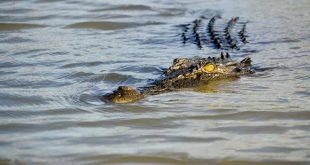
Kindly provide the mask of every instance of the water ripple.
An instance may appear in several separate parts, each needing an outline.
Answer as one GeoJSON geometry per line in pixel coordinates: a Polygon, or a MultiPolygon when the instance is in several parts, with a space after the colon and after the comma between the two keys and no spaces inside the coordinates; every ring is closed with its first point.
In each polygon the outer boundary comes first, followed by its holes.
{"type": "MultiPolygon", "coordinates": [[[[1,118],[19,118],[34,117],[41,117],[41,118],[45,116],[62,116],[76,114],[82,114],[89,113],[89,112],[82,109],[62,108],[60,109],[51,109],[38,111],[32,110],[1,110],[0,113],[1,118]]],[[[39,100],[41,105],[41,103],[46,103],[39,100]]],[[[38,104],[38,102],[34,103],[37,104],[38,104]]],[[[31,99],[33,98],[28,98],[31,99]]],[[[12,97],[14,97],[13,95],[12,97]]],[[[27,103],[29,103],[28,101],[27,103]]]]}
{"type": "Polygon", "coordinates": [[[138,66],[132,65],[134,66],[126,66],[113,70],[114,71],[128,71],[140,73],[149,73],[158,74],[162,73],[163,70],[161,70],[163,69],[155,66],[138,66]]]}
{"type": "Polygon", "coordinates": [[[235,134],[285,134],[289,129],[288,127],[276,126],[229,126],[225,127],[219,127],[211,129],[207,129],[207,131],[215,131],[223,133],[223,132],[227,132],[235,134]]]}
{"type": "Polygon", "coordinates": [[[21,23],[0,23],[0,31],[5,31],[20,30],[25,29],[36,28],[40,28],[45,27],[47,26],[37,24],[33,24],[21,23]]]}
{"type": "Polygon", "coordinates": [[[59,77],[57,78],[60,79],[66,79],[64,80],[71,79],[77,80],[80,82],[88,82],[92,83],[103,82],[112,84],[119,83],[129,82],[132,83],[141,81],[141,80],[131,75],[127,75],[118,73],[109,73],[97,74],[90,72],[74,72],[72,73],[66,74],[59,77]]]}
{"type": "Polygon", "coordinates": [[[298,148],[282,147],[261,147],[263,148],[251,149],[240,150],[238,151],[247,152],[265,152],[278,153],[276,152],[280,153],[278,152],[283,153],[290,153],[295,151],[304,150],[306,149],[304,148],[298,148]]]}
{"type": "Polygon", "coordinates": [[[129,11],[136,10],[142,11],[140,10],[147,10],[152,11],[152,8],[148,6],[144,5],[132,5],[128,4],[130,5],[125,5],[113,6],[105,8],[99,9],[95,9],[90,11],[93,12],[97,12],[106,11],[121,10],[125,10],[129,11]]]}
{"type": "Polygon", "coordinates": [[[246,120],[255,121],[266,120],[264,121],[273,120],[284,120],[288,119],[293,120],[308,120],[310,117],[310,111],[292,111],[286,112],[266,111],[245,111],[243,112],[231,113],[227,114],[213,115],[190,116],[184,117],[186,119],[194,119],[205,120],[209,119],[218,120],[246,120]]]}
{"type": "Polygon", "coordinates": [[[45,98],[40,96],[28,96],[14,95],[10,94],[0,93],[0,98],[1,102],[0,103],[0,107],[3,106],[13,106],[28,105],[32,105],[45,104],[49,101],[45,98]]]}
{"type": "Polygon", "coordinates": [[[71,24],[66,26],[66,28],[85,28],[105,30],[114,30],[130,28],[141,26],[154,25],[159,25],[164,23],[156,22],[139,23],[129,22],[115,22],[105,21],[103,22],[82,22],[71,24]]]}
{"type": "Polygon", "coordinates": [[[108,64],[110,63],[108,62],[95,61],[91,62],[86,62],[72,63],[61,66],[60,68],[68,68],[83,67],[94,67],[99,65],[108,64]]]}
{"type": "Polygon", "coordinates": [[[19,80],[13,79],[15,80],[6,80],[0,81],[0,84],[1,88],[19,88],[23,87],[42,88],[48,88],[46,87],[53,88],[60,87],[69,85],[72,83],[66,82],[62,82],[51,80],[37,80],[33,81],[23,80],[19,80]]]}
{"type": "Polygon", "coordinates": [[[8,38],[0,41],[0,43],[12,44],[15,43],[21,43],[34,42],[34,40],[24,38],[20,37],[10,37],[12,38],[8,38]]]}
{"type": "Polygon", "coordinates": [[[130,143],[134,143],[145,142],[145,139],[148,139],[148,141],[153,142],[179,142],[186,141],[193,142],[198,143],[196,142],[206,143],[210,143],[218,141],[227,140],[224,138],[216,137],[212,138],[204,137],[184,136],[163,135],[140,135],[134,136],[125,135],[121,136],[109,136],[89,137],[85,137],[69,141],[70,143],[75,144],[77,143],[80,144],[94,145],[101,144],[115,144],[130,143]],[[125,138],[129,140],[125,142],[121,139],[125,138]]]}
{"type": "Polygon", "coordinates": [[[241,3],[229,0],[203,0],[181,1],[146,0],[131,1],[57,0],[0,0],[0,7],[0,164],[142,164],[249,165],[303,165],[310,164],[309,145],[310,130],[309,73],[309,8],[306,0],[295,2],[289,0],[277,1],[261,1],[251,0],[241,3]],[[239,26],[245,22],[249,43],[238,50],[230,50],[233,59],[241,60],[242,57],[249,56],[253,61],[256,73],[250,76],[243,76],[239,79],[222,83],[218,81],[200,87],[149,97],[133,104],[108,104],[100,100],[101,94],[115,90],[120,84],[135,87],[142,86],[148,83],[147,78],[158,78],[164,68],[169,67],[174,57],[218,56],[221,50],[207,49],[198,49],[193,45],[183,45],[181,36],[186,24],[190,23],[185,37],[192,37],[195,19],[206,19],[197,27],[201,38],[208,46],[209,36],[205,35],[208,19],[215,15],[224,17],[215,23],[216,34],[222,34],[230,17],[240,16],[242,23],[232,30],[232,36],[237,36],[239,26]]]}

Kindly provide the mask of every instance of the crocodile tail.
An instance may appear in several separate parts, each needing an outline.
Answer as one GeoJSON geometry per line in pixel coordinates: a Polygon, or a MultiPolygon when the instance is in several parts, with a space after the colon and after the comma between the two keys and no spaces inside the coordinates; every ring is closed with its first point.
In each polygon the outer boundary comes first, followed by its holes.
{"type": "Polygon", "coordinates": [[[137,101],[143,98],[144,96],[141,92],[131,87],[127,86],[119,86],[116,90],[111,93],[110,93],[103,95],[101,99],[104,101],[107,101],[115,103],[129,103],[137,101]]]}

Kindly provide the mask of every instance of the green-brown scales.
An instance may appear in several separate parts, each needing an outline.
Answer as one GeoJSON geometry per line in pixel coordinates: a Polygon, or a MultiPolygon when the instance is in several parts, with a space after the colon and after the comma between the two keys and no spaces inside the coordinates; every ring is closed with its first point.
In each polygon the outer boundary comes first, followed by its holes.
{"type": "Polygon", "coordinates": [[[106,101],[110,101],[116,103],[128,103],[137,101],[149,95],[153,95],[158,94],[165,92],[174,91],[178,89],[185,88],[194,87],[200,85],[207,84],[211,80],[218,80],[230,78],[253,73],[251,69],[251,59],[248,57],[239,62],[230,59],[228,53],[222,53],[220,58],[180,58],[174,59],[172,66],[165,71],[160,78],[145,86],[136,89],[126,86],[121,86],[116,90],[111,93],[106,94],[101,98],[106,101]]]}

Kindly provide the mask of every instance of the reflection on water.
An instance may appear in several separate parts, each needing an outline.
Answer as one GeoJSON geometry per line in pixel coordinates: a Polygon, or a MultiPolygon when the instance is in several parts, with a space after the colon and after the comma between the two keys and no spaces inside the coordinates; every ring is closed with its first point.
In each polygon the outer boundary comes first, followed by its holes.
{"type": "Polygon", "coordinates": [[[140,26],[147,25],[152,25],[161,24],[159,23],[144,23],[144,24],[124,22],[119,23],[117,22],[80,22],[82,23],[77,23],[66,26],[69,28],[91,28],[95,29],[110,30],[115,30],[127,28],[140,26]]]}
{"type": "Polygon", "coordinates": [[[23,29],[34,28],[45,27],[41,25],[32,24],[18,23],[0,23],[0,31],[4,31],[17,30],[23,29]]]}
{"type": "Polygon", "coordinates": [[[237,78],[228,78],[228,79],[216,81],[209,81],[208,84],[200,86],[193,88],[193,91],[197,92],[208,93],[220,93],[218,92],[225,93],[229,93],[234,91],[232,90],[231,89],[230,91],[229,86],[232,82],[237,80],[237,78]]]}
{"type": "MultiPolygon", "coordinates": [[[[136,0],[132,1],[114,0],[113,2],[88,0],[81,1],[71,0],[66,1],[52,0],[15,1],[1,0],[0,6],[0,164],[195,164],[244,165],[248,164],[267,165],[304,165],[310,163],[310,102],[309,66],[310,40],[310,3],[306,0],[262,1],[248,0],[228,1],[186,1],[136,0]],[[243,23],[247,23],[248,44],[231,52],[232,57],[239,60],[250,55],[257,72],[253,75],[234,80],[214,81],[204,86],[148,97],[136,103],[123,105],[100,102],[100,96],[115,89],[118,85],[127,85],[135,87],[143,86],[152,79],[159,77],[163,70],[171,65],[173,59],[178,57],[209,56],[218,56],[219,51],[209,46],[202,46],[202,50],[192,43],[182,44],[180,26],[191,22],[202,15],[209,18],[217,14],[222,15],[224,21],[238,15],[243,23]]],[[[216,28],[222,28],[219,23],[216,28]]]]}

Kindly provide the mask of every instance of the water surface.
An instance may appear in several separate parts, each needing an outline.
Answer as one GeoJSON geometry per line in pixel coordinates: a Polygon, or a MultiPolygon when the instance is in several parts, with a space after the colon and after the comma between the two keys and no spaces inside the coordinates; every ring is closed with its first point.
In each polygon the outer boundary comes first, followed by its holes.
{"type": "Polygon", "coordinates": [[[0,164],[195,164],[244,165],[248,164],[265,165],[304,165],[310,163],[310,83],[310,31],[310,2],[306,0],[259,1],[253,0],[242,0],[234,1],[226,0],[192,1],[178,0],[164,1],[160,0],[108,1],[82,0],[53,1],[43,0],[16,1],[1,0],[0,7],[0,164]],[[221,15],[226,21],[235,16],[239,16],[241,21],[246,23],[250,43],[242,47],[240,51],[232,51],[233,58],[241,59],[247,56],[251,57],[258,71],[255,75],[241,78],[237,80],[220,82],[197,88],[149,97],[136,103],[123,105],[103,103],[99,98],[103,94],[111,91],[121,84],[136,87],[145,85],[149,80],[159,77],[163,69],[170,66],[174,57],[218,56],[220,51],[206,46],[200,49],[194,44],[182,44],[180,25],[188,23],[202,16],[209,18],[217,14],[221,15]]]}

